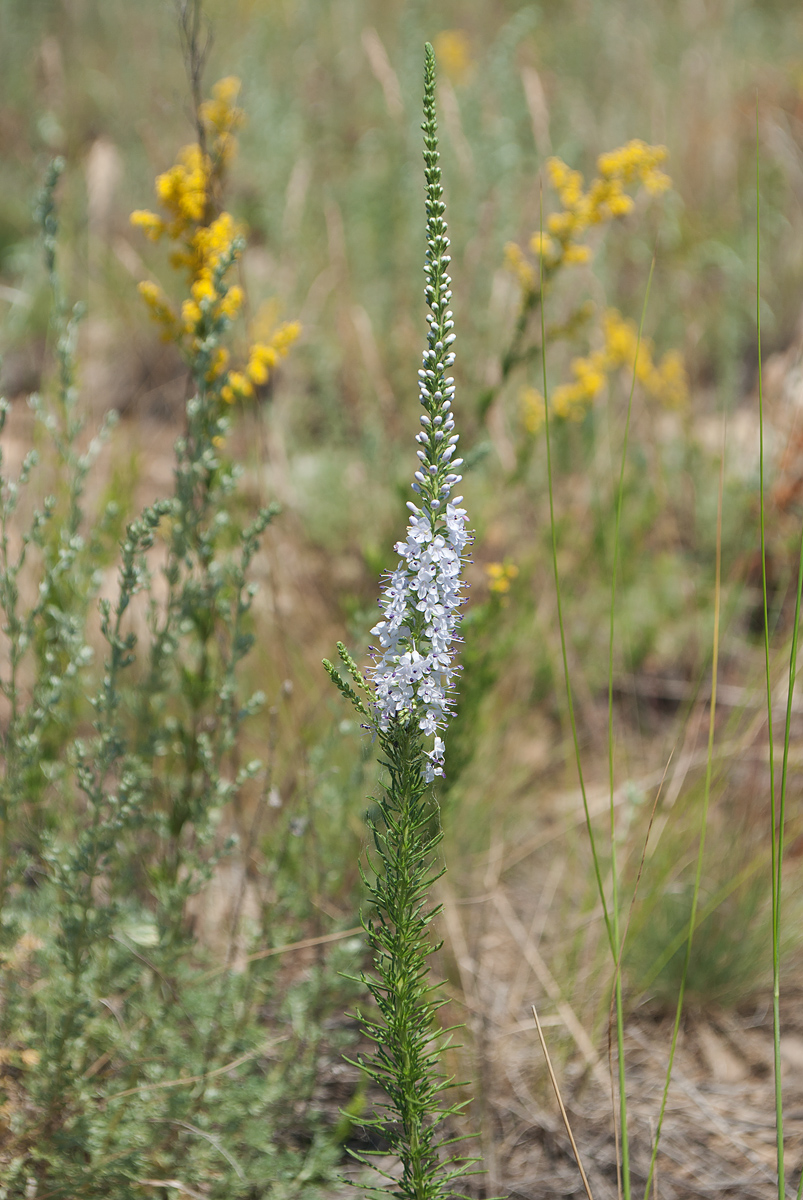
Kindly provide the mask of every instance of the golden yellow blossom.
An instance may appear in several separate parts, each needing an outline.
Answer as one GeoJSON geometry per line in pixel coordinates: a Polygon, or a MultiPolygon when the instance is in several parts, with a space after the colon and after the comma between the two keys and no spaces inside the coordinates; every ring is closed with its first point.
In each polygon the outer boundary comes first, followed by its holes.
{"type": "Polygon", "coordinates": [[[605,384],[606,378],[605,369],[606,363],[604,353],[597,352],[588,357],[579,357],[574,359],[570,366],[574,379],[572,383],[560,385],[552,395],[551,406],[556,416],[565,420],[580,421],[605,384]]]}
{"type": "Polygon", "coordinates": [[[227,368],[230,356],[228,350],[222,347],[218,347],[214,353],[207,376],[207,381],[211,383],[220,377],[227,368]]]}
{"type": "Polygon", "coordinates": [[[614,309],[608,309],[603,316],[603,332],[605,340],[605,354],[608,370],[622,367],[632,371],[635,361],[637,379],[643,384],[647,392],[666,406],[672,408],[681,407],[687,399],[688,389],[686,374],[682,358],[678,351],[669,351],[657,364],[654,359],[654,345],[653,340],[644,336],[638,344],[638,331],[634,322],[625,319],[614,309]]]}
{"type": "Polygon", "coordinates": [[[544,398],[540,391],[532,387],[527,387],[520,393],[520,401],[521,419],[528,434],[536,435],[545,423],[544,398]]]}
{"type": "MultiPolygon", "coordinates": [[[[634,208],[634,199],[626,189],[642,187],[654,195],[671,185],[670,178],[658,168],[668,155],[665,148],[635,140],[598,158],[599,175],[585,191],[583,175],[557,157],[550,158],[546,165],[548,179],[558,195],[562,209],[548,215],[546,221],[547,235],[534,234],[530,240],[530,249],[533,254],[541,256],[545,275],[551,276],[563,266],[590,262],[593,250],[582,240],[590,228],[626,216],[634,208]]],[[[538,273],[517,245],[510,243],[505,248],[505,264],[518,278],[522,291],[522,303],[528,307],[536,298],[538,273]]]]}
{"type": "MultiPolygon", "coordinates": [[[[547,234],[537,232],[532,235],[529,243],[530,249],[534,255],[542,256],[547,260],[553,259],[559,252],[558,247],[553,239],[547,234]]],[[[521,255],[521,252],[516,245],[516,249],[521,255]]]]}
{"type": "Polygon", "coordinates": [[[637,138],[620,148],[599,156],[597,164],[601,176],[606,179],[618,178],[625,183],[639,183],[652,193],[660,192],[671,186],[671,179],[657,168],[668,158],[668,152],[665,146],[651,146],[637,138]]]}
{"type": "Polygon", "coordinates": [[[246,373],[252,382],[258,386],[263,385],[267,382],[269,372],[275,365],[279,357],[273,346],[257,343],[251,346],[249,361],[246,369],[246,373]]]}
{"type": "Polygon", "coordinates": [[[451,29],[440,32],[433,40],[433,44],[439,67],[452,83],[459,85],[465,81],[470,73],[473,65],[469,40],[465,32],[458,29],[451,29]]]}
{"type": "Polygon", "coordinates": [[[485,569],[489,582],[489,590],[498,595],[506,595],[510,590],[512,581],[518,577],[519,569],[515,564],[507,562],[503,563],[495,562],[486,565],[485,569]]]}
{"type": "Polygon", "coordinates": [[[558,192],[561,202],[567,210],[574,210],[578,208],[584,199],[583,188],[583,175],[578,171],[572,170],[559,157],[551,157],[547,163],[547,171],[552,185],[558,192]]]}
{"type": "Polygon", "coordinates": [[[221,299],[219,305],[219,310],[222,314],[232,320],[239,311],[244,301],[244,296],[243,289],[238,285],[231,285],[221,299]]]}
{"type": "Polygon", "coordinates": [[[612,372],[622,369],[632,373],[635,364],[636,377],[649,395],[668,407],[679,408],[687,401],[688,387],[682,356],[676,351],[670,351],[657,363],[654,357],[654,344],[650,338],[642,337],[639,344],[637,325],[614,309],[607,309],[602,318],[603,348],[586,357],[575,358],[570,365],[573,381],[555,388],[551,400],[551,409],[559,419],[580,421],[612,372]]]}
{"type": "Polygon", "coordinates": [[[133,226],[141,228],[148,238],[153,241],[157,241],[165,231],[165,224],[158,215],[148,210],[137,210],[131,213],[130,221],[133,226]]]}
{"type": "Polygon", "coordinates": [[[253,395],[254,388],[252,383],[245,374],[239,371],[229,371],[226,383],[221,390],[221,398],[228,403],[233,403],[236,399],[249,397],[253,395]]]}
{"type": "Polygon", "coordinates": [[[203,275],[196,279],[191,286],[191,292],[192,296],[197,303],[201,304],[206,301],[215,299],[216,293],[212,279],[211,274],[205,271],[203,275]]]}
{"type": "MultiPolygon", "coordinates": [[[[638,331],[634,322],[623,318],[616,309],[609,309],[603,314],[602,326],[605,343],[605,352],[608,363],[611,368],[627,365],[632,368],[638,343],[638,331]]],[[[643,338],[639,350],[639,356],[642,362],[651,357],[651,344],[648,339],[643,338]]]]}
{"type": "Polygon", "coordinates": [[[581,264],[589,262],[592,256],[590,247],[583,244],[571,243],[565,247],[563,261],[567,264],[581,264]]]}
{"type": "Polygon", "coordinates": [[[213,88],[213,98],[203,103],[200,109],[200,116],[214,136],[213,145],[214,156],[224,166],[230,162],[236,150],[236,131],[245,124],[245,113],[235,105],[241,88],[241,81],[232,75],[217,82],[213,88]]]}
{"type": "Polygon", "coordinates": [[[505,245],[505,266],[517,276],[521,288],[525,296],[531,294],[536,286],[537,274],[532,265],[526,260],[520,247],[516,243],[510,242],[505,245]]]}
{"type": "Polygon", "coordinates": [[[143,281],[138,285],[138,289],[155,320],[162,326],[162,334],[163,340],[172,340],[176,335],[178,328],[178,321],[161,289],[151,281],[143,281]]]}
{"type": "Polygon", "coordinates": [[[288,353],[290,347],[297,339],[301,331],[301,326],[298,320],[284,323],[277,328],[271,340],[271,344],[278,354],[283,357],[288,353]]]}
{"type": "Polygon", "coordinates": [[[230,273],[240,255],[244,241],[244,230],[227,210],[218,211],[225,171],[236,144],[236,134],[246,118],[236,104],[241,82],[233,76],[220,80],[213,88],[212,97],[200,106],[199,114],[205,130],[205,150],[198,143],[183,147],[173,167],[157,176],[155,190],[167,217],[139,209],[130,218],[153,242],[165,235],[173,244],[168,258],[173,267],[186,272],[188,294],[180,305],[180,318],[174,313],[160,287],[146,280],[139,289],[153,317],[162,326],[163,338],[177,342],[192,364],[199,363],[213,395],[228,403],[254,395],[254,387],[264,384],[273,368],[301,332],[296,321],[276,326],[274,309],[264,335],[253,336],[253,344],[246,348],[244,368],[229,371],[229,353],[215,342],[243,308],[245,297],[241,285],[231,282],[230,273]]]}
{"type": "Polygon", "coordinates": [[[203,318],[200,306],[195,299],[185,299],[182,304],[181,314],[182,318],[184,332],[188,334],[195,334],[203,318]]]}
{"type": "Polygon", "coordinates": [[[285,357],[290,347],[299,335],[301,327],[298,322],[284,323],[274,330],[267,341],[254,343],[251,347],[249,362],[245,371],[251,381],[258,386],[264,385],[267,381],[269,374],[280,358],[285,357]]]}
{"type": "Polygon", "coordinates": [[[156,178],[156,192],[163,205],[175,220],[169,230],[171,237],[178,237],[189,223],[202,221],[207,205],[211,162],[196,143],[185,147],[180,151],[178,163],[156,178]]]}

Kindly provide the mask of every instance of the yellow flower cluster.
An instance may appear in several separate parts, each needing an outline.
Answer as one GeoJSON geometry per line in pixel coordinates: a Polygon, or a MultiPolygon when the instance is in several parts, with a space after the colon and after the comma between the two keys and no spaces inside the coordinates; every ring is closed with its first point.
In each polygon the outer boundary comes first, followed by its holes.
{"type": "MultiPolygon", "coordinates": [[[[603,314],[602,325],[604,347],[588,356],[574,358],[570,367],[574,380],[556,388],[552,394],[550,410],[559,419],[580,421],[597,395],[601,392],[611,373],[619,369],[632,370],[636,362],[636,377],[650,396],[667,408],[680,408],[688,401],[688,385],[683,359],[678,351],[669,351],[657,362],[654,356],[654,345],[651,339],[643,337],[639,345],[637,326],[613,308],[603,314]]],[[[520,394],[521,421],[528,434],[536,436],[544,423],[544,398],[538,389],[527,387],[520,394]]]]}
{"type": "Polygon", "coordinates": [[[598,351],[588,357],[578,357],[571,362],[571,369],[574,379],[572,383],[561,385],[555,389],[552,398],[552,409],[557,417],[567,420],[577,421],[581,420],[587,409],[604,386],[606,379],[606,357],[604,352],[598,351]]]}
{"type": "Polygon", "coordinates": [[[538,274],[532,264],[527,259],[517,243],[510,242],[505,245],[504,256],[505,265],[517,278],[525,300],[536,293],[538,282],[538,274]]]}
{"type": "Polygon", "coordinates": [[[221,390],[221,398],[230,404],[237,398],[246,398],[252,396],[255,388],[263,385],[267,382],[270,372],[288,352],[290,347],[299,335],[301,328],[299,322],[287,322],[278,326],[266,341],[256,341],[250,345],[248,362],[243,371],[231,371],[221,390]]]}
{"type": "Polygon", "coordinates": [[[176,340],[179,335],[179,323],[163,291],[154,283],[150,281],[143,281],[138,284],[138,289],[153,318],[162,328],[162,337],[164,341],[176,340]]]}
{"type": "Polygon", "coordinates": [[[662,146],[651,146],[639,139],[633,139],[623,147],[599,156],[597,166],[601,176],[606,180],[618,180],[625,184],[639,184],[652,194],[659,193],[671,187],[671,179],[659,168],[669,155],[667,149],[662,146]]]}
{"type": "Polygon", "coordinates": [[[212,154],[222,167],[229,165],[237,149],[236,133],[245,124],[245,113],[235,105],[241,86],[239,78],[231,76],[220,80],[213,88],[213,98],[203,103],[200,108],[200,115],[206,126],[214,135],[212,154]]]}
{"type": "MultiPolygon", "coordinates": [[[[201,104],[199,116],[203,124],[207,151],[198,144],[183,147],[174,166],[156,178],[156,193],[166,214],[165,218],[144,209],[132,213],[130,222],[155,243],[164,236],[176,244],[170,255],[171,266],[186,271],[189,293],[177,315],[160,287],[147,280],[138,287],[156,322],[162,327],[164,340],[176,341],[192,361],[211,332],[219,331],[237,316],[244,303],[243,289],[227,277],[241,253],[245,231],[226,210],[215,215],[215,197],[222,185],[226,168],[236,150],[236,134],[246,118],[236,104],[241,82],[230,76],[214,85],[212,99],[201,104]]],[[[257,338],[249,348],[244,370],[228,370],[229,352],[218,346],[206,373],[206,381],[218,387],[221,400],[229,403],[253,395],[255,387],[263,386],[280,358],[284,357],[301,330],[295,321],[273,328],[274,321],[267,336],[257,338]]]]}
{"type": "Polygon", "coordinates": [[[527,387],[520,393],[521,419],[527,433],[534,436],[539,432],[545,421],[544,398],[540,391],[532,387],[527,387]]]}
{"type": "Polygon", "coordinates": [[[473,65],[468,37],[463,30],[455,29],[448,29],[441,32],[433,39],[433,43],[439,67],[450,81],[458,85],[464,82],[470,73],[473,65]]]}
{"type": "Polygon", "coordinates": [[[643,336],[639,345],[636,322],[624,319],[616,309],[608,309],[603,316],[603,332],[605,344],[606,371],[622,368],[632,371],[636,361],[636,376],[651,396],[668,408],[681,408],[688,399],[688,383],[682,356],[677,350],[668,351],[659,361],[655,361],[653,340],[643,336]]]}
{"type": "Polygon", "coordinates": [[[518,577],[519,569],[515,564],[507,562],[503,563],[495,562],[487,565],[485,569],[489,584],[489,589],[493,594],[504,596],[510,591],[512,581],[518,577]]]}
{"type": "MultiPolygon", "coordinates": [[[[547,222],[548,233],[535,233],[530,240],[529,247],[533,255],[542,258],[545,275],[551,275],[562,266],[589,262],[592,256],[591,248],[581,240],[589,228],[627,215],[635,204],[626,187],[643,187],[653,195],[670,187],[671,180],[660,168],[668,153],[665,147],[648,145],[637,139],[598,158],[599,175],[585,192],[583,174],[570,168],[560,158],[552,157],[547,164],[549,178],[559,197],[563,210],[549,215],[547,222]]],[[[539,272],[515,243],[509,243],[505,249],[505,263],[519,279],[525,305],[536,297],[539,272]]]]}
{"type": "Polygon", "coordinates": [[[236,132],[245,123],[245,113],[235,104],[240,88],[240,81],[234,77],[226,77],[213,87],[213,98],[200,106],[200,115],[209,148],[205,150],[197,143],[185,147],[179,152],[177,164],[156,178],[156,194],[170,218],[166,221],[148,210],[138,210],[131,215],[131,223],[141,228],[151,240],[156,241],[165,233],[173,240],[181,238],[195,224],[203,223],[211,206],[213,194],[236,150],[236,132]]]}

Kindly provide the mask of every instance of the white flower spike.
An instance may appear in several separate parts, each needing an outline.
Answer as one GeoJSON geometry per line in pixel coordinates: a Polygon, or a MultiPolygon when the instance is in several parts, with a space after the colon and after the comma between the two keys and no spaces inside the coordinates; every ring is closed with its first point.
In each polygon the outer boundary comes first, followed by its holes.
{"type": "Polygon", "coordinates": [[[386,730],[394,720],[416,719],[423,734],[434,737],[434,748],[427,752],[426,782],[443,775],[444,744],[437,732],[445,728],[454,706],[455,646],[465,583],[461,576],[470,536],[466,529],[467,512],[459,507],[462,497],[449,498],[462,476],[456,472],[464,460],[453,458],[459,438],[451,410],[455,392],[454,378],[445,374],[454,364],[450,279],[447,268],[450,261],[434,121],[425,127],[427,246],[425,295],[428,303],[428,343],[418,375],[420,400],[424,410],[417,438],[419,463],[412,486],[421,504],[407,503],[411,513],[406,540],[395,545],[401,560],[389,576],[379,602],[383,617],[371,631],[379,640],[371,673],[375,689],[375,712],[380,728],[386,730]]]}

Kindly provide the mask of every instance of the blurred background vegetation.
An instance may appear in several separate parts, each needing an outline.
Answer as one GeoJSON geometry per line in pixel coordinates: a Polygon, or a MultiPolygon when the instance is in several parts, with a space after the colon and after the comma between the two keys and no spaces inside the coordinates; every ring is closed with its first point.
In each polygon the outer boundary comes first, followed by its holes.
{"type": "MultiPolygon", "coordinates": [[[[542,167],[555,154],[591,178],[598,155],[633,138],[667,146],[673,188],[593,236],[594,262],[573,268],[547,298],[548,325],[586,301],[639,320],[652,254],[657,260],[645,326],[659,353],[679,349],[690,380],[687,405],[667,412],[636,390],[623,519],[615,673],[618,808],[625,863],[634,883],[657,783],[674,750],[632,925],[631,1000],[672,998],[679,955],[663,953],[687,917],[701,793],[701,719],[710,682],[717,478],[724,417],[728,422],[723,549],[722,711],[703,910],[711,914],[690,985],[701,1002],[738,1003],[764,983],[766,832],[765,730],[754,721],[761,696],[755,305],[756,108],[762,168],[762,322],[770,461],[768,528],[772,619],[779,652],[788,636],[803,460],[797,421],[803,402],[803,17],[792,0],[544,0],[538,5],[505,0],[206,0],[213,37],[205,80],[237,74],[246,115],[228,206],[250,231],[241,267],[249,311],[302,322],[303,335],[277,376],[239,412],[231,453],[244,462],[243,514],[275,498],[283,508],[257,561],[256,650],[247,667],[250,683],[268,693],[268,708],[250,726],[255,753],[270,747],[273,792],[250,877],[286,902],[295,930],[320,935],[355,923],[370,754],[318,666],[345,628],[350,649],[364,659],[379,585],[404,521],[418,408],[415,378],[423,337],[420,102],[423,41],[432,39],[439,55],[442,158],[452,244],[459,422],[467,465],[464,489],[475,536],[459,715],[449,737],[443,810],[450,886],[462,901],[505,885],[529,924],[536,894],[553,914],[542,940],[553,971],[592,1029],[605,1025],[604,952],[578,814],[551,575],[543,434],[528,428],[520,394],[540,382],[538,360],[499,379],[520,305],[516,280],[503,262],[507,242],[525,245],[555,201],[542,167]],[[727,857],[739,829],[738,862],[727,857]]],[[[106,455],[101,490],[130,512],[165,489],[187,378],[175,349],[160,342],[134,286],[146,277],[174,287],[165,254],[129,226],[129,211],[153,205],[153,180],[195,136],[173,6],[164,0],[0,0],[0,160],[0,299],[3,392],[15,403],[9,437],[29,440],[25,400],[54,370],[47,334],[47,290],[30,203],[53,154],[68,161],[60,196],[66,291],[88,304],[79,347],[82,395],[94,421],[112,407],[123,417],[106,455]]],[[[613,378],[580,423],[556,424],[557,511],[570,660],[591,787],[605,779],[607,630],[615,484],[629,380],[613,378]]],[[[594,319],[549,353],[552,386],[568,378],[570,358],[594,345],[594,319]]],[[[442,967],[465,1002],[468,989],[451,925],[442,967]]],[[[790,882],[799,868],[801,807],[794,801],[790,882]]],[[[512,990],[524,1020],[528,992],[517,983],[512,990]]],[[[494,1002],[479,989],[474,1001],[489,1012],[494,1002]]]]}

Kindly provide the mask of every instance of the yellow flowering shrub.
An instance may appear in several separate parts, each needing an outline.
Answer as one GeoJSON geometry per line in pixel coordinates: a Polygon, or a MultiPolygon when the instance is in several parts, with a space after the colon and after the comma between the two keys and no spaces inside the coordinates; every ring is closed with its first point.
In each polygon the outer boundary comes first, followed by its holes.
{"type": "Polygon", "coordinates": [[[199,115],[204,141],[182,148],[174,165],[156,178],[155,188],[164,216],[144,209],[133,212],[130,219],[154,243],[166,237],[173,245],[170,255],[171,266],[186,273],[188,294],[176,311],[159,285],[144,280],[138,288],[155,321],[162,327],[164,339],[176,343],[208,387],[227,403],[252,396],[255,388],[265,384],[279,360],[285,356],[301,330],[297,321],[271,326],[264,338],[250,343],[241,369],[230,369],[228,351],[215,342],[242,310],[245,298],[242,287],[231,279],[245,244],[243,227],[220,205],[226,171],[236,152],[236,135],[246,117],[236,103],[241,81],[228,76],[214,86],[211,99],[201,105],[199,115]]]}
{"type": "MultiPolygon", "coordinates": [[[[559,199],[560,208],[548,216],[545,230],[533,233],[526,250],[513,241],[505,247],[505,266],[516,276],[521,292],[520,313],[509,350],[502,360],[501,383],[517,365],[528,362],[540,348],[530,346],[528,332],[532,313],[543,301],[542,290],[564,267],[591,262],[594,253],[586,238],[590,230],[631,213],[635,203],[632,192],[642,188],[650,194],[659,194],[671,186],[671,178],[661,169],[669,154],[664,146],[651,146],[637,139],[597,158],[598,174],[587,188],[582,174],[555,156],[547,161],[547,176],[559,199]]],[[[638,328],[611,307],[603,315],[599,332],[602,347],[570,361],[571,379],[553,390],[550,412],[560,419],[580,421],[613,372],[620,369],[632,372],[635,362],[637,379],[650,396],[671,409],[683,406],[689,391],[682,356],[673,350],[656,362],[653,341],[642,337],[637,356],[638,328]]],[[[544,398],[536,388],[525,387],[519,395],[521,423],[528,434],[537,435],[544,421],[544,398]]],[[[547,330],[547,338],[575,338],[590,317],[588,306],[580,304],[563,324],[547,330]]]]}
{"type": "MultiPolygon", "coordinates": [[[[681,408],[688,399],[688,385],[682,357],[676,350],[669,351],[659,360],[655,360],[653,340],[643,336],[639,342],[636,323],[624,318],[615,308],[605,310],[601,324],[604,346],[587,356],[575,357],[570,364],[572,381],[556,387],[551,396],[551,412],[560,419],[575,421],[581,420],[597,395],[601,392],[613,371],[622,370],[632,375],[634,364],[636,377],[649,395],[667,408],[681,408]]],[[[535,388],[525,388],[520,395],[521,417],[525,430],[532,435],[537,434],[544,422],[544,398],[535,388]]]]}
{"type": "Polygon", "coordinates": [[[596,396],[602,389],[606,380],[606,357],[604,352],[597,352],[588,357],[576,357],[571,364],[571,371],[574,377],[571,383],[561,385],[555,389],[552,395],[552,407],[555,415],[563,419],[578,421],[583,417],[588,407],[596,396]]]}
{"type": "Polygon", "coordinates": [[[537,259],[542,258],[545,281],[564,266],[589,262],[592,257],[591,247],[582,240],[589,229],[626,215],[633,210],[634,200],[626,189],[643,188],[653,195],[671,187],[671,179],[659,168],[669,154],[665,147],[648,145],[636,138],[617,150],[598,156],[597,166],[599,174],[585,191],[583,175],[555,156],[547,161],[547,176],[563,207],[547,217],[547,232],[533,234],[528,246],[537,263],[532,262],[517,244],[509,243],[505,249],[505,263],[516,276],[522,289],[523,306],[532,306],[538,296],[540,272],[537,259]]]}

